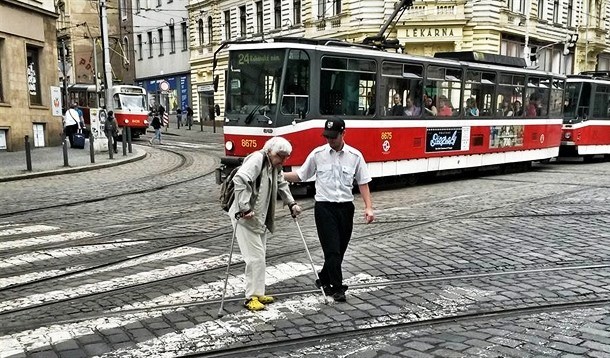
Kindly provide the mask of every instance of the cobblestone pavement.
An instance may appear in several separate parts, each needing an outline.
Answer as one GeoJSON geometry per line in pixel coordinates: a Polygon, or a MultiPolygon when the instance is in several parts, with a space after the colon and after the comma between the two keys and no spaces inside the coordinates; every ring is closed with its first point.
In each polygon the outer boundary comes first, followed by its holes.
{"type": "MultiPolygon", "coordinates": [[[[244,311],[240,298],[243,293],[243,264],[240,256],[235,254],[227,289],[226,315],[217,318],[231,234],[228,218],[217,208],[218,191],[212,172],[218,163],[222,137],[219,133],[169,131],[161,147],[150,147],[144,139],[135,144],[147,156],[139,161],[91,171],[9,182],[0,184],[0,310],[0,357],[170,357],[213,351],[226,356],[297,357],[533,357],[610,357],[609,308],[610,289],[609,230],[610,163],[540,165],[530,172],[498,176],[451,178],[411,187],[377,189],[373,194],[377,221],[365,226],[359,197],[354,235],[344,263],[344,275],[349,286],[346,303],[325,303],[313,284],[311,269],[298,232],[286,209],[278,207],[278,231],[268,239],[267,290],[279,300],[260,313],[244,311]]],[[[305,211],[298,220],[316,265],[323,263],[313,220],[312,198],[298,198],[305,211]]]]}

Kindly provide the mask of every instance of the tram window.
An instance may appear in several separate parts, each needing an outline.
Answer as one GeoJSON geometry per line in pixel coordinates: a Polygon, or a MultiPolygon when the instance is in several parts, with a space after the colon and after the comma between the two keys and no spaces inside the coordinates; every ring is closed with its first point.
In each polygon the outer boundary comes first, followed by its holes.
{"type": "Polygon", "coordinates": [[[550,86],[548,80],[535,77],[530,77],[528,80],[528,84],[526,88],[526,96],[527,102],[524,107],[525,117],[543,117],[548,115],[548,103],[550,90],[550,86]]]}
{"type": "Polygon", "coordinates": [[[332,115],[372,115],[376,113],[376,102],[374,94],[376,71],[376,62],[372,60],[368,60],[351,58],[340,58],[329,56],[322,57],[322,65],[320,77],[320,110],[321,114],[332,115]],[[362,109],[363,105],[365,106],[364,113],[362,109]]]}
{"type": "Polygon", "coordinates": [[[462,71],[461,69],[447,68],[436,66],[429,66],[427,70],[427,77],[424,96],[432,98],[431,104],[429,101],[425,106],[427,114],[432,115],[443,116],[457,116],[461,111],[460,106],[462,71]]]}
{"type": "Polygon", "coordinates": [[[299,50],[290,50],[286,71],[286,77],[284,81],[284,87],[282,103],[282,113],[287,114],[296,114],[301,115],[309,112],[308,107],[309,92],[310,62],[309,57],[305,51],[299,50]]]}
{"type": "Polygon", "coordinates": [[[550,95],[549,110],[549,115],[553,117],[561,117],[563,112],[564,104],[564,98],[563,100],[564,92],[564,84],[565,84],[564,80],[557,79],[553,79],[552,84],[550,95]]]}
{"type": "Polygon", "coordinates": [[[496,75],[493,73],[469,70],[466,73],[466,79],[464,91],[464,116],[489,116],[493,115],[493,95],[495,91],[496,75]]]}
{"type": "Polygon", "coordinates": [[[524,85],[525,79],[522,75],[506,74],[500,74],[498,84],[498,88],[496,101],[498,110],[497,111],[499,115],[506,116],[515,116],[519,117],[523,116],[523,107],[524,85]]]}
{"type": "Polygon", "coordinates": [[[593,106],[593,110],[592,117],[596,119],[608,119],[608,114],[610,99],[610,86],[606,85],[597,84],[595,87],[593,106]]]}
{"type": "Polygon", "coordinates": [[[384,106],[382,109],[382,113],[388,116],[404,116],[415,117],[421,115],[422,91],[422,84],[423,66],[412,64],[404,64],[385,61],[382,66],[382,88],[386,89],[383,100],[384,106]]]}

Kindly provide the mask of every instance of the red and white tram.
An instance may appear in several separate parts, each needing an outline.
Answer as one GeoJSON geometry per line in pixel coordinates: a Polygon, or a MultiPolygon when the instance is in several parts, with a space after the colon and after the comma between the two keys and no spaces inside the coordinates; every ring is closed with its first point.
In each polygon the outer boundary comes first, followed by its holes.
{"type": "Polygon", "coordinates": [[[566,94],[564,114],[564,122],[560,152],[560,156],[582,156],[586,159],[590,159],[596,155],[610,155],[610,72],[605,72],[584,72],[579,75],[568,76],[566,84],[566,94]]]}
{"type": "Polygon", "coordinates": [[[558,155],[561,138],[565,78],[560,75],[526,69],[523,59],[479,53],[455,53],[438,55],[446,58],[425,58],[378,50],[372,47],[333,40],[279,38],[269,43],[229,43],[228,69],[226,73],[224,138],[226,156],[222,158],[218,180],[251,152],[261,148],[268,137],[281,136],[293,143],[293,153],[285,164],[291,170],[301,165],[312,148],[327,142],[321,135],[326,118],[339,117],[345,120],[347,141],[363,153],[373,177],[383,177],[500,165],[549,159],[558,155]]]}
{"type": "MultiPolygon", "coordinates": [[[[147,104],[147,93],[145,89],[139,86],[125,85],[115,85],[111,87],[111,94],[112,102],[108,110],[112,110],[119,127],[131,127],[131,131],[132,137],[137,137],[146,133],[149,124],[147,104]]],[[[68,87],[69,103],[76,102],[83,112],[83,117],[86,125],[89,127],[90,123],[90,108],[96,108],[103,105],[104,99],[103,92],[95,92],[95,85],[89,84],[76,84],[68,87]]]]}

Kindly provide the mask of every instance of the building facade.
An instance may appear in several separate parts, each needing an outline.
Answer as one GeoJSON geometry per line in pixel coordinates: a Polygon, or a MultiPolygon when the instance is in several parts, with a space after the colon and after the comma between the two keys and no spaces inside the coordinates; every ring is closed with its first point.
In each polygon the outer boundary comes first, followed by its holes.
{"type": "MultiPolygon", "coordinates": [[[[609,9],[608,0],[480,0],[474,1],[456,0],[416,0],[400,17],[390,24],[385,36],[397,39],[406,52],[414,55],[433,56],[435,52],[458,51],[478,51],[526,58],[529,66],[557,73],[570,74],[588,70],[609,70],[610,54],[607,35],[609,9]]],[[[226,65],[226,52],[218,52],[217,69],[213,71],[213,55],[223,41],[248,40],[262,40],[280,36],[341,39],[360,43],[365,37],[376,35],[395,9],[396,3],[379,0],[348,1],[344,0],[321,1],[301,0],[225,0],[221,1],[195,0],[189,3],[189,34],[191,45],[191,88],[196,117],[206,117],[212,103],[224,108],[224,69],[226,65]],[[219,91],[212,92],[213,78],[219,76],[219,91]]]]}
{"type": "Polygon", "coordinates": [[[56,32],[57,11],[52,0],[33,1],[5,0],[0,4],[0,64],[0,149],[9,151],[22,150],[25,146],[25,136],[28,136],[30,144],[36,147],[58,145],[61,141],[60,133],[62,132],[61,109],[51,96],[58,91],[53,91],[52,86],[58,90],[56,32]],[[59,108],[59,115],[53,115],[53,108],[59,108]]]}
{"type": "Polygon", "coordinates": [[[133,37],[132,42],[134,46],[135,83],[146,88],[149,95],[149,105],[153,107],[161,103],[171,114],[175,114],[178,108],[183,110],[191,104],[189,88],[190,82],[188,27],[188,20],[187,0],[133,0],[133,37]]]}

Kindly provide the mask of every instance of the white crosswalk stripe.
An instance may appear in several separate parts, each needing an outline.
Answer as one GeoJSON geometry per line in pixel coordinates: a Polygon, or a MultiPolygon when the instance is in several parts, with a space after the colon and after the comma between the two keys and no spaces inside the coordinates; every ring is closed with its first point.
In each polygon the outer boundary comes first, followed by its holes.
{"type": "Polygon", "coordinates": [[[58,227],[43,225],[36,225],[21,227],[14,227],[17,225],[6,225],[7,229],[0,230],[0,236],[8,236],[24,234],[41,232],[46,231],[51,231],[59,229],[58,227]]]}
{"type": "Polygon", "coordinates": [[[7,250],[45,244],[59,243],[62,242],[87,238],[98,236],[98,234],[92,232],[82,231],[75,232],[70,232],[51,235],[42,236],[19,240],[0,242],[0,250],[7,250]]]}

